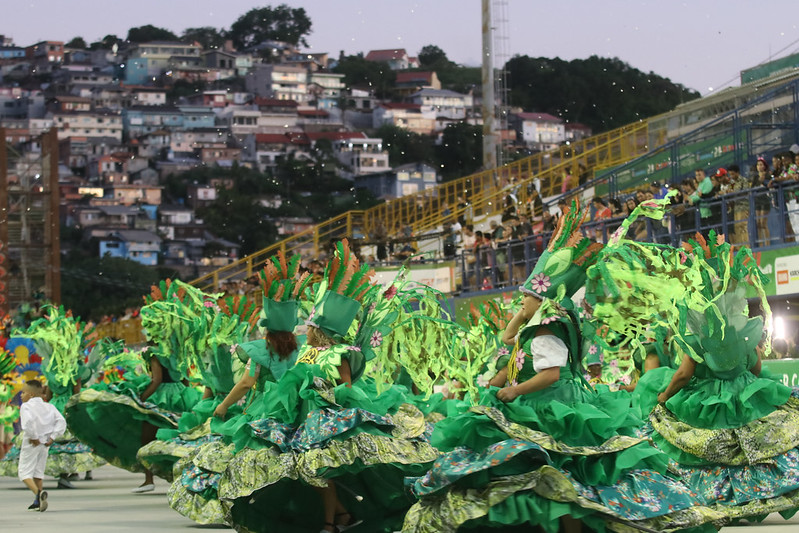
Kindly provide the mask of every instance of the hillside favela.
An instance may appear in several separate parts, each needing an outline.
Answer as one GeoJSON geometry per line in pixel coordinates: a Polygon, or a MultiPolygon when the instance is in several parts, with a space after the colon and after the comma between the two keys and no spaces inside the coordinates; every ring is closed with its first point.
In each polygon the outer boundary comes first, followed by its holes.
{"type": "MultiPolygon", "coordinates": [[[[295,1],[275,6],[240,0],[225,6],[197,0],[193,14],[166,2],[160,15],[150,0],[126,23],[133,6],[92,0],[76,2],[62,28],[52,24],[65,5],[41,0],[0,21],[0,530],[62,532],[235,530],[250,533],[536,532],[547,533],[784,533],[799,531],[799,265],[799,34],[765,33],[752,62],[710,49],[648,46],[649,63],[628,43],[629,55],[607,53],[635,21],[660,17],[650,5],[631,6],[595,38],[584,25],[596,6],[577,0],[556,40],[542,14],[566,11],[507,0],[413,3],[295,1]],[[731,60],[735,70],[723,85],[698,89],[687,67],[731,60]]],[[[708,6],[674,6],[680,18],[712,19],[708,6]]],[[[676,40],[684,37],[665,14],[659,28],[676,40]]],[[[667,42],[651,31],[639,43],[667,42]]],[[[627,6],[608,0],[607,13],[627,6]]]]}

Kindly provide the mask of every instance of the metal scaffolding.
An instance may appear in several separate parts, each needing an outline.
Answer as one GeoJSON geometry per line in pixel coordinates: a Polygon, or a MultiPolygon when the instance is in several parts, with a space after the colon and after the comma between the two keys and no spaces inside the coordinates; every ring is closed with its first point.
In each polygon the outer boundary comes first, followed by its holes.
{"type": "Polygon", "coordinates": [[[53,129],[20,145],[12,146],[7,142],[5,129],[0,128],[0,240],[3,258],[0,285],[0,311],[8,312],[21,304],[38,300],[47,300],[56,303],[60,302],[60,240],[57,130],[53,129]]]}

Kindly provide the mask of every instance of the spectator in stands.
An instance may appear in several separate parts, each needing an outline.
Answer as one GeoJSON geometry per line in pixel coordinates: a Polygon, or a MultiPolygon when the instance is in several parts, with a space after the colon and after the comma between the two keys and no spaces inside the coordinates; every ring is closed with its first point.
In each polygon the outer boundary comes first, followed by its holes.
{"type": "Polygon", "coordinates": [[[543,215],[543,220],[542,233],[550,233],[554,231],[557,223],[557,217],[551,213],[550,209],[545,209],[543,215]]]}
{"type": "Polygon", "coordinates": [[[618,217],[623,215],[622,205],[620,201],[616,198],[610,198],[608,201],[608,206],[611,211],[611,217],[618,217]]]}
{"type": "Polygon", "coordinates": [[[443,256],[448,259],[455,258],[457,251],[457,239],[451,223],[445,222],[443,228],[444,237],[443,240],[443,256]]]}
{"type": "Polygon", "coordinates": [[[565,168],[562,171],[562,180],[561,193],[564,194],[572,188],[572,176],[569,169],[565,168]]]}
{"type": "Polygon", "coordinates": [[[654,181],[649,185],[650,192],[654,199],[661,199],[665,198],[668,192],[668,188],[662,185],[658,181],[654,181]]]}
{"type": "Polygon", "coordinates": [[[521,227],[520,231],[524,233],[525,236],[533,235],[533,229],[528,216],[526,214],[522,214],[519,218],[520,222],[520,227],[521,227]]]}
{"type": "Polygon", "coordinates": [[[738,245],[749,244],[748,220],[750,213],[748,197],[741,195],[741,192],[749,188],[749,182],[740,174],[740,166],[733,164],[727,167],[727,173],[729,181],[729,193],[740,195],[732,202],[731,210],[733,225],[733,235],[732,242],[738,245]]]}
{"type": "Polygon", "coordinates": [[[388,231],[383,220],[382,219],[378,219],[375,226],[372,237],[376,243],[376,250],[377,260],[381,262],[385,261],[388,257],[387,248],[388,231]]]}
{"type": "Polygon", "coordinates": [[[535,187],[532,187],[528,199],[528,213],[533,220],[538,220],[542,217],[544,208],[542,199],[538,191],[535,187]]]}
{"type": "Polygon", "coordinates": [[[714,183],[706,174],[705,170],[700,168],[695,170],[695,179],[696,187],[690,194],[686,194],[689,204],[699,208],[700,215],[701,233],[707,233],[714,227],[714,220],[713,213],[710,208],[709,203],[713,196],[714,183]]]}
{"type": "MultiPolygon", "coordinates": [[[[502,238],[504,231],[504,226],[500,225],[495,219],[490,222],[491,233],[490,233],[493,240],[496,241],[502,238]]],[[[503,223],[507,221],[503,221],[503,223]]]]}
{"type": "Polygon", "coordinates": [[[517,215],[516,202],[511,194],[505,197],[505,205],[500,219],[504,222],[512,217],[517,215]]]}
{"type": "MultiPolygon", "coordinates": [[[[643,217],[639,217],[636,221],[631,224],[627,234],[631,236],[636,240],[642,241],[647,239],[647,231],[646,224],[643,217]]],[[[626,201],[624,205],[624,213],[626,217],[637,207],[638,203],[635,197],[631,196],[626,201]]]]}
{"type": "MultiPolygon", "coordinates": [[[[757,238],[763,241],[767,246],[770,242],[770,234],[768,226],[768,216],[772,206],[771,194],[766,190],[756,192],[754,201],[755,205],[757,234],[757,238]]],[[[763,158],[759,157],[756,164],[757,174],[752,178],[751,187],[769,187],[771,179],[768,162],[763,158]]]]}
{"type": "Polygon", "coordinates": [[[606,203],[602,198],[597,196],[592,201],[594,209],[594,220],[597,221],[604,220],[610,218],[612,214],[606,203]]]}

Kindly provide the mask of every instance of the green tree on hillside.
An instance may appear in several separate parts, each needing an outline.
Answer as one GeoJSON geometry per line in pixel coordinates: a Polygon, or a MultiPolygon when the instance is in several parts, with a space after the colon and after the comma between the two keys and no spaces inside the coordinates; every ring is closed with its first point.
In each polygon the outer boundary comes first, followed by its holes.
{"type": "Polygon", "coordinates": [[[64,45],[66,48],[81,49],[85,49],[88,47],[86,42],[81,36],[76,36],[64,45]]]}
{"type": "Polygon", "coordinates": [[[463,123],[455,123],[447,126],[443,132],[441,144],[436,147],[440,164],[439,169],[445,181],[460,178],[478,171],[482,165],[482,127],[463,123]]]}
{"type": "Polygon", "coordinates": [[[312,23],[303,8],[292,8],[284,3],[274,8],[270,6],[252,9],[237,19],[231,26],[228,36],[237,48],[242,49],[270,40],[287,42],[295,46],[301,44],[308,47],[306,36],[311,33],[312,23]]]}
{"type": "Polygon", "coordinates": [[[396,79],[396,72],[389,68],[388,63],[368,61],[361,55],[353,55],[340,58],[336,66],[332,69],[334,73],[344,74],[344,83],[350,88],[355,86],[368,87],[374,90],[377,97],[383,99],[388,99],[393,96],[396,79]]]}
{"type": "Polygon", "coordinates": [[[177,41],[178,37],[168,29],[156,27],[149,24],[147,25],[138,27],[130,28],[128,32],[127,40],[134,43],[141,43],[155,41],[177,41]]]}
{"type": "Polygon", "coordinates": [[[431,138],[394,125],[387,124],[380,127],[375,133],[375,137],[383,139],[383,147],[389,152],[389,165],[394,167],[410,163],[423,162],[430,163],[434,161],[435,155],[431,138]]]}
{"type": "Polygon", "coordinates": [[[207,26],[205,27],[187,28],[181,36],[181,41],[188,43],[192,43],[197,42],[205,49],[220,48],[224,45],[225,37],[223,32],[213,27],[207,26]]]}
{"type": "Polygon", "coordinates": [[[679,104],[699,97],[698,93],[653,73],[643,73],[617,58],[601,58],[597,56],[569,61],[559,59],[533,58],[526,56],[515,56],[505,65],[508,72],[511,105],[521,107],[527,111],[545,112],[572,122],[584,123],[597,132],[605,131],[671,110],[679,104]]]}

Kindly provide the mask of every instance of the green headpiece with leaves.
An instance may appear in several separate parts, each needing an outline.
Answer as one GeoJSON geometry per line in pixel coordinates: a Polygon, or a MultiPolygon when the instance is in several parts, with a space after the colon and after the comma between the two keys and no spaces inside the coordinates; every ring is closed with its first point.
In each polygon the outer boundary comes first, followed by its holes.
{"type": "Polygon", "coordinates": [[[287,261],[284,252],[281,250],[267,261],[265,267],[259,274],[260,281],[263,292],[263,317],[258,324],[270,331],[283,331],[292,332],[299,322],[298,315],[300,309],[299,300],[305,293],[308,288],[311,279],[309,273],[299,274],[301,255],[295,254],[287,261]]]}
{"type": "Polygon", "coordinates": [[[332,338],[344,338],[363,307],[361,302],[374,296],[375,293],[380,292],[380,286],[370,282],[373,272],[367,265],[361,266],[349,247],[348,241],[345,239],[337,243],[334,258],[327,265],[324,278],[318,289],[311,315],[306,323],[319,329],[332,338]]]}
{"type": "Polygon", "coordinates": [[[550,298],[558,301],[571,296],[585,283],[585,271],[596,259],[598,251],[602,249],[602,244],[591,241],[579,232],[579,228],[588,213],[580,210],[579,201],[575,199],[559,219],[556,227],[546,249],[539,258],[532,272],[519,290],[525,294],[534,296],[541,299],[550,298]]]}

